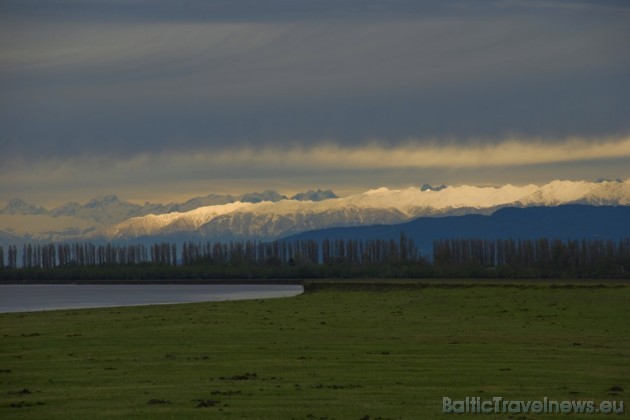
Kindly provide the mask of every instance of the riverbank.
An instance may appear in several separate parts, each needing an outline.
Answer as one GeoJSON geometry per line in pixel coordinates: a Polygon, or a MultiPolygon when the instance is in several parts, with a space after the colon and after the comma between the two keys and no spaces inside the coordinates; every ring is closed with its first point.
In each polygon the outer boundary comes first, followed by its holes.
{"type": "Polygon", "coordinates": [[[0,285],[34,285],[38,284],[47,285],[67,285],[71,284],[82,285],[300,285],[309,290],[315,290],[319,288],[356,289],[375,287],[398,287],[407,288],[440,287],[444,288],[453,287],[498,286],[502,287],[564,285],[590,287],[600,285],[607,285],[630,286],[630,279],[600,279],[596,278],[572,279],[504,279],[482,278],[401,278],[387,279],[366,277],[357,279],[339,278],[313,279],[309,278],[299,279],[255,279],[241,278],[219,279],[151,279],[141,280],[101,279],[65,279],[49,280],[27,279],[16,281],[0,280],[0,285]]]}
{"type": "Polygon", "coordinates": [[[128,306],[155,305],[221,301],[228,300],[261,299],[291,297],[303,292],[303,287],[299,285],[233,285],[153,284],[132,285],[128,284],[20,284],[18,285],[0,285],[0,313],[43,311],[66,309],[101,308],[128,306]]]}

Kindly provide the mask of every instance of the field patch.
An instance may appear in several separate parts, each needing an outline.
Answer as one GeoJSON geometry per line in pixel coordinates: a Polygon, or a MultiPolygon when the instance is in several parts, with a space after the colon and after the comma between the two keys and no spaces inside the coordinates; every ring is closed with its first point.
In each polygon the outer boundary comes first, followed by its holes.
{"type": "MultiPolygon", "coordinates": [[[[93,418],[119,416],[126,418],[211,418],[382,419],[441,418],[443,397],[462,399],[469,396],[523,400],[625,400],[630,386],[630,288],[623,283],[581,284],[506,282],[468,287],[402,284],[327,287],[323,284],[294,298],[6,314],[0,316],[0,418],[93,418]]],[[[570,418],[594,418],[574,414],[570,418]]]]}

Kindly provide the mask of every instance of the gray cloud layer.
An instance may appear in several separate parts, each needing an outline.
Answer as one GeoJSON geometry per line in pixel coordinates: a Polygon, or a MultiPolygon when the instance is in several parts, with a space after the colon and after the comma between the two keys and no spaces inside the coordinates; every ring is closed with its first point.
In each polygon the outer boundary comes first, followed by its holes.
{"type": "Polygon", "coordinates": [[[387,149],[403,146],[497,144],[513,137],[553,143],[576,137],[584,139],[623,138],[630,133],[630,54],[626,51],[630,32],[630,8],[622,1],[429,1],[337,0],[333,1],[243,0],[200,2],[79,0],[75,1],[6,0],[0,7],[0,177],[53,157],[55,162],[81,157],[115,159],[144,155],[217,150],[309,148],[332,143],[344,149],[375,143],[387,149]]]}

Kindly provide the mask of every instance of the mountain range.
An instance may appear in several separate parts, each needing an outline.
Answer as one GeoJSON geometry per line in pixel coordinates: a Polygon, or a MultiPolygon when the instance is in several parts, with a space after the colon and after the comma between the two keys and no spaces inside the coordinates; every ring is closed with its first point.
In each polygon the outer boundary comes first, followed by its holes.
{"type": "Polygon", "coordinates": [[[272,190],[235,196],[213,194],[179,203],[139,205],[120,200],[115,196],[99,197],[84,204],[68,203],[51,210],[14,199],[0,210],[0,243],[31,241],[156,241],[259,239],[268,240],[286,237],[309,231],[338,227],[399,224],[421,217],[430,218],[476,214],[490,215],[505,207],[546,207],[573,204],[596,206],[630,206],[630,179],[625,181],[553,181],[547,184],[516,186],[508,184],[496,187],[427,185],[399,189],[379,188],[339,198],[330,190],[311,190],[288,197],[272,190]]]}
{"type": "MultiPolygon", "coordinates": [[[[148,202],[143,205],[134,204],[126,201],[122,201],[115,195],[108,195],[97,197],[82,205],[76,202],[69,202],[50,210],[27,203],[20,199],[11,199],[4,208],[0,209],[0,215],[48,215],[53,217],[68,216],[75,217],[103,224],[117,223],[131,217],[136,217],[151,214],[159,214],[175,212],[185,212],[201,207],[240,202],[256,203],[266,201],[275,202],[289,199],[288,197],[272,190],[267,190],[260,193],[256,192],[243,194],[239,196],[215,194],[194,198],[182,203],[157,204],[148,202]]],[[[317,201],[337,197],[331,190],[309,190],[290,197],[294,200],[304,200],[317,201]]]]}

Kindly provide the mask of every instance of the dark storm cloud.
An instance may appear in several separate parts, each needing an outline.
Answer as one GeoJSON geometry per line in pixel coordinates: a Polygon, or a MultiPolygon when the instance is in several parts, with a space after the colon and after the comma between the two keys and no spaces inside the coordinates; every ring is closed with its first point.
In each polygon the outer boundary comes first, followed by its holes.
{"type": "Polygon", "coordinates": [[[354,145],[370,138],[393,144],[407,139],[493,140],[509,134],[552,137],[627,134],[630,98],[619,88],[629,83],[630,61],[623,42],[629,38],[628,17],[620,2],[416,2],[348,1],[344,2],[242,1],[192,2],[175,5],[171,2],[122,1],[6,2],[0,74],[3,92],[0,134],[7,150],[23,156],[104,152],[119,154],[174,148],[223,147],[241,144],[260,145],[329,140],[354,145]],[[51,20],[29,25],[30,18],[49,16],[51,20]]]}
{"type": "MultiPolygon", "coordinates": [[[[480,150],[516,139],[522,144],[535,143],[541,152],[546,144],[571,144],[571,139],[612,147],[630,134],[630,54],[626,51],[630,32],[630,8],[625,1],[558,1],[252,0],[170,2],[162,0],[78,1],[5,0],[0,7],[0,176],[18,192],[21,184],[5,179],[15,173],[25,174],[39,168],[28,181],[35,186],[42,174],[56,172],[60,183],[77,178],[79,172],[66,170],[73,165],[85,172],[96,160],[103,179],[123,183],[118,173],[104,174],[123,161],[125,172],[147,182],[157,177],[177,181],[208,176],[207,165],[219,165],[212,153],[244,163],[232,177],[242,179],[265,171],[237,153],[300,151],[285,158],[309,159],[309,150],[325,147],[353,153],[376,145],[395,162],[400,151],[459,146],[480,150]],[[184,154],[179,166],[164,164],[170,154],[184,154]],[[186,170],[199,161],[194,174],[186,170]],[[196,153],[206,157],[196,162],[196,153]]],[[[358,159],[355,167],[365,171],[375,161],[358,159]]],[[[584,147],[585,153],[571,160],[597,154],[596,147],[584,147]]],[[[211,175],[230,174],[229,162],[211,175]]],[[[294,174],[303,165],[297,164],[286,170],[294,174]]],[[[275,171],[280,162],[269,160],[275,171]]]]}
{"type": "Polygon", "coordinates": [[[52,18],[68,20],[77,19],[141,21],[192,21],[215,22],[219,21],[250,22],[306,21],[340,19],[381,19],[385,18],[436,15],[448,15],[453,13],[473,15],[478,14],[501,13],[507,10],[523,12],[539,9],[550,9],[572,11],[593,10],[617,12],[628,8],[626,0],[442,0],[438,1],[428,0],[271,0],[267,1],[251,0],[189,0],[177,2],[166,0],[69,0],[57,1],[35,0],[4,0],[2,7],[3,12],[31,17],[40,17],[47,20],[52,18]]]}
{"type": "Polygon", "coordinates": [[[76,0],[54,1],[30,0],[8,0],[3,2],[3,11],[18,15],[47,19],[51,18],[69,20],[80,19],[101,20],[148,21],[257,22],[310,21],[338,19],[381,19],[385,17],[408,17],[415,14],[435,14],[446,13],[452,8],[463,9],[469,12],[487,9],[491,9],[494,2],[481,0],[477,2],[444,0],[438,1],[394,0],[272,0],[268,1],[250,0],[215,0],[211,1],[195,0],[176,2],[165,0],[76,0]]]}

